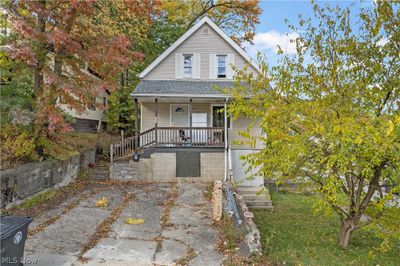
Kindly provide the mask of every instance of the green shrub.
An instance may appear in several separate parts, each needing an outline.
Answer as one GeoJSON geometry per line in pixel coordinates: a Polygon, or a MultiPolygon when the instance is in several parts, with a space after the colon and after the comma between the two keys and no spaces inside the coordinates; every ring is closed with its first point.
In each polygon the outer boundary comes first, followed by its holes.
{"type": "Polygon", "coordinates": [[[3,166],[14,164],[28,160],[32,159],[35,154],[35,143],[34,139],[28,131],[20,127],[10,124],[6,124],[1,130],[0,136],[1,146],[1,152],[2,162],[3,166]]]}

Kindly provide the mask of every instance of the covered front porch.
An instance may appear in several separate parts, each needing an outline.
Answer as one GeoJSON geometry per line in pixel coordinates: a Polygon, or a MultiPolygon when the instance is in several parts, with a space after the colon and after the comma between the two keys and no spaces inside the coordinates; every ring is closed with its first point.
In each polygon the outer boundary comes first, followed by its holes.
{"type": "Polygon", "coordinates": [[[212,147],[225,147],[228,140],[228,136],[227,131],[230,125],[227,117],[226,110],[227,98],[220,95],[212,97],[185,97],[183,94],[182,97],[175,96],[171,97],[165,96],[143,96],[134,98],[136,122],[135,128],[139,128],[139,104],[140,106],[140,131],[135,129],[135,147],[142,148],[152,147],[163,148],[182,148],[201,147],[205,148],[212,147]]]}

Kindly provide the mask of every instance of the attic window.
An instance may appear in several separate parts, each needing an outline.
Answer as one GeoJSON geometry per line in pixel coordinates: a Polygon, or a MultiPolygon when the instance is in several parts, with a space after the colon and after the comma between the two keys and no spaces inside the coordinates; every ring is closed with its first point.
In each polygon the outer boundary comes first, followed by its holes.
{"type": "Polygon", "coordinates": [[[203,27],[202,32],[205,36],[206,35],[210,32],[209,31],[208,27],[203,27]]]}

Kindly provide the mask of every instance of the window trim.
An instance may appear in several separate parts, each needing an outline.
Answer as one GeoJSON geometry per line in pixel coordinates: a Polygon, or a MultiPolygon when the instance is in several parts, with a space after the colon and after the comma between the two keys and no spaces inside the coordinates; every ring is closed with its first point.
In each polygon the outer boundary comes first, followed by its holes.
{"type": "Polygon", "coordinates": [[[216,57],[216,75],[217,79],[227,79],[227,69],[228,71],[227,64],[227,59],[228,55],[226,54],[217,54],[216,57]],[[224,64],[225,71],[225,75],[223,76],[221,75],[220,77],[219,72],[219,57],[223,57],[224,59],[225,66],[224,64]]]}
{"type": "MultiPolygon", "coordinates": [[[[210,109],[210,127],[213,127],[213,108],[216,107],[220,107],[224,108],[225,105],[223,104],[211,104],[210,109]]],[[[231,129],[233,128],[233,126],[232,119],[228,116],[227,118],[229,127],[226,128],[231,129]]]]}

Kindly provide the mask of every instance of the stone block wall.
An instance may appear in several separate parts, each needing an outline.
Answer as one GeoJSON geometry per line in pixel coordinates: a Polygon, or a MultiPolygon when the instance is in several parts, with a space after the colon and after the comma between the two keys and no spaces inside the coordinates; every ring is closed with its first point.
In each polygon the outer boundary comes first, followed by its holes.
{"type": "Polygon", "coordinates": [[[201,178],[207,181],[222,180],[223,180],[224,176],[224,153],[222,152],[215,152],[211,153],[203,152],[200,155],[200,168],[201,178]]]}
{"type": "Polygon", "coordinates": [[[1,207],[5,207],[11,204],[17,203],[46,189],[56,187],[65,186],[76,178],[81,169],[86,169],[90,163],[94,163],[95,161],[96,149],[92,149],[73,156],[65,160],[49,160],[41,162],[24,164],[15,168],[3,170],[0,173],[1,187],[1,207]]]}
{"type": "Polygon", "coordinates": [[[176,154],[174,153],[155,153],[151,155],[152,162],[151,165],[152,171],[152,175],[153,179],[160,180],[170,180],[176,178],[176,154]]]}
{"type": "Polygon", "coordinates": [[[129,179],[127,180],[138,179],[151,179],[152,177],[151,162],[151,158],[142,158],[137,162],[132,161],[126,162],[114,162],[110,167],[110,179],[122,180],[129,179]]]}
{"type": "MultiPolygon", "coordinates": [[[[140,158],[139,162],[133,162],[132,160],[129,162],[114,162],[110,167],[110,178],[113,179],[123,180],[130,179],[141,179],[167,181],[182,179],[176,177],[176,153],[172,152],[154,152],[150,158],[140,158]]],[[[224,152],[200,152],[200,172],[201,178],[193,178],[193,180],[206,181],[222,180],[224,176],[224,152]]]]}

